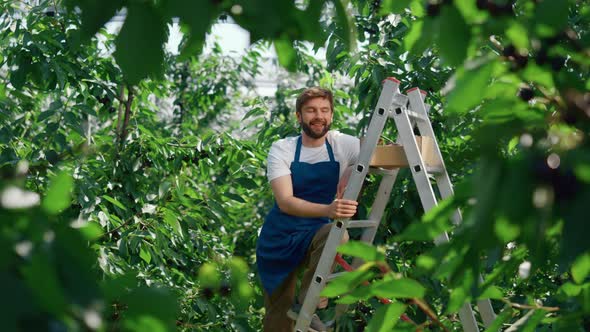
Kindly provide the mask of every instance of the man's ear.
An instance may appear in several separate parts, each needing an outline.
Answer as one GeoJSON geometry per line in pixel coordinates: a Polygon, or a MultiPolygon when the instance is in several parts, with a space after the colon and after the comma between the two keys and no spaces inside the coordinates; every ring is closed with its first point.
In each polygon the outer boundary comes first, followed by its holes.
{"type": "Polygon", "coordinates": [[[301,113],[296,111],[297,122],[300,123],[302,119],[301,118],[301,113]]]}

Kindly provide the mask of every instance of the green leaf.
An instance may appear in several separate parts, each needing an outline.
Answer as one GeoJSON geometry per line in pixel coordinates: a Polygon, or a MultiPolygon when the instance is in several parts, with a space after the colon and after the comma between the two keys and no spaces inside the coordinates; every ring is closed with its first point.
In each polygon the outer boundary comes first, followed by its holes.
{"type": "Polygon", "coordinates": [[[241,178],[237,178],[235,181],[241,186],[247,189],[258,189],[259,187],[257,183],[253,180],[249,178],[243,177],[241,178]]]}
{"type": "Polygon", "coordinates": [[[242,203],[246,203],[246,201],[239,195],[228,192],[224,192],[223,195],[231,199],[232,200],[242,203]]]}
{"type": "Polygon", "coordinates": [[[463,287],[459,287],[452,290],[450,296],[446,311],[447,313],[451,313],[459,311],[459,310],[467,300],[468,296],[467,292],[466,291],[463,287]]]}
{"type": "Polygon", "coordinates": [[[491,76],[494,65],[493,61],[478,67],[464,72],[458,76],[456,85],[449,95],[447,104],[446,111],[452,113],[457,113],[461,114],[469,111],[481,102],[481,92],[485,90],[491,76]]]}
{"type": "Polygon", "coordinates": [[[370,270],[371,264],[365,264],[358,269],[344,274],[331,281],[322,291],[321,294],[322,296],[331,297],[335,297],[346,293],[352,290],[361,283],[374,277],[376,273],[370,270]]]}
{"type": "Polygon", "coordinates": [[[403,43],[404,41],[404,46],[405,50],[411,53],[416,54],[419,52],[414,52],[414,47],[416,43],[417,43],[421,36],[423,27],[424,25],[424,21],[422,20],[416,20],[418,21],[413,21],[410,28],[408,33],[405,37],[403,43]]]}
{"type": "Polygon", "coordinates": [[[286,38],[280,38],[282,39],[277,39],[273,41],[280,65],[292,72],[296,70],[296,58],[297,58],[295,50],[292,45],[292,41],[286,38]]]}
{"type": "Polygon", "coordinates": [[[567,282],[561,286],[559,290],[564,295],[569,298],[578,296],[582,290],[583,286],[577,285],[571,282],[567,282]]]}
{"type": "Polygon", "coordinates": [[[424,297],[426,290],[421,284],[416,281],[412,279],[406,278],[394,280],[384,280],[374,283],[370,285],[372,292],[375,296],[386,298],[420,298],[424,297]]]}
{"type": "Polygon", "coordinates": [[[198,275],[198,280],[202,288],[215,288],[219,287],[220,283],[221,276],[217,269],[215,265],[211,263],[205,263],[199,268],[198,275]]]}
{"type": "Polygon", "coordinates": [[[412,0],[383,0],[380,7],[379,14],[383,16],[392,13],[397,14],[401,13],[405,10],[404,9],[408,8],[412,0]]]}
{"type": "Polygon", "coordinates": [[[338,247],[337,251],[343,254],[361,258],[366,262],[373,261],[385,261],[385,256],[382,252],[378,251],[377,247],[371,245],[364,242],[358,241],[350,241],[338,247]]]}
{"type": "Polygon", "coordinates": [[[81,32],[81,42],[85,42],[89,40],[115,15],[117,11],[123,7],[124,3],[120,0],[92,1],[66,0],[66,4],[69,8],[73,9],[78,6],[81,10],[81,19],[82,23],[81,32]]]}
{"type": "Polygon", "coordinates": [[[429,241],[434,239],[445,232],[452,228],[452,223],[449,217],[441,217],[437,218],[430,222],[415,222],[409,225],[400,235],[394,236],[393,240],[397,242],[408,241],[429,241]]]}
{"type": "Polygon", "coordinates": [[[373,297],[372,290],[368,287],[357,287],[352,291],[347,294],[344,295],[339,297],[336,302],[340,304],[351,304],[355,303],[359,301],[363,301],[373,297]]]}
{"type": "Polygon", "coordinates": [[[590,272],[590,253],[586,253],[579,256],[574,262],[571,268],[572,277],[576,283],[581,284],[583,283],[590,272]]]}
{"type": "Polygon", "coordinates": [[[259,116],[265,114],[266,110],[260,107],[255,107],[249,111],[243,116],[242,121],[245,120],[250,117],[255,116],[259,116]]]}
{"type": "Polygon", "coordinates": [[[58,317],[64,315],[67,308],[67,304],[63,287],[60,283],[54,266],[45,255],[39,254],[34,254],[31,261],[22,267],[22,274],[34,298],[42,308],[58,317]]]}
{"type": "Polygon", "coordinates": [[[55,176],[52,180],[42,204],[43,210],[50,214],[54,215],[59,213],[71,205],[71,195],[73,184],[73,179],[69,172],[63,171],[55,176]]]}
{"type": "Polygon", "coordinates": [[[451,66],[458,66],[463,62],[467,54],[467,50],[471,37],[471,32],[462,15],[455,6],[443,6],[440,21],[440,31],[438,35],[438,41],[441,56],[445,62],[451,66]]]}
{"type": "Polygon", "coordinates": [[[106,195],[103,195],[102,198],[103,198],[111,203],[124,211],[126,211],[126,209],[124,205],[120,202],[114,198],[110,196],[106,195]]]}
{"type": "Polygon", "coordinates": [[[537,66],[536,64],[528,64],[522,73],[525,80],[528,81],[537,83],[549,89],[553,89],[555,84],[553,78],[553,76],[549,69],[537,66]]]}
{"type": "Polygon", "coordinates": [[[520,22],[513,21],[510,26],[506,31],[507,36],[518,49],[528,49],[529,47],[528,31],[526,29],[520,22]]]}
{"type": "Polygon", "coordinates": [[[164,212],[164,220],[174,231],[177,234],[182,238],[184,238],[184,235],[182,231],[182,228],[178,219],[177,215],[172,211],[168,209],[167,208],[164,212]]]}
{"type": "Polygon", "coordinates": [[[504,297],[503,293],[501,289],[495,286],[489,286],[491,287],[487,287],[479,297],[479,299],[503,299],[504,297]]]}
{"type": "Polygon", "coordinates": [[[569,2],[561,0],[545,0],[536,5],[535,18],[537,33],[542,36],[545,37],[551,36],[562,30],[567,26],[568,18],[568,12],[569,2]]]}
{"type": "Polygon", "coordinates": [[[165,2],[164,7],[164,11],[168,17],[178,17],[183,28],[183,32],[187,34],[187,40],[183,43],[180,58],[182,60],[198,55],[202,50],[206,35],[215,19],[221,13],[221,6],[212,1],[204,0],[175,0],[165,2]]]}
{"type": "Polygon", "coordinates": [[[398,321],[400,317],[404,312],[406,308],[404,304],[396,302],[386,305],[384,305],[377,309],[370,322],[365,330],[367,332],[386,332],[391,331],[398,321]]]}
{"type": "Polygon", "coordinates": [[[509,219],[505,217],[498,217],[494,225],[494,230],[497,237],[504,243],[511,241],[515,239],[519,236],[520,232],[520,226],[517,224],[511,223],[509,219]]]}
{"type": "Polygon", "coordinates": [[[486,328],[485,332],[494,332],[501,331],[504,324],[512,318],[513,314],[513,310],[510,306],[506,306],[498,315],[491,325],[486,328]]]}
{"type": "Polygon", "coordinates": [[[142,258],[145,262],[149,264],[151,261],[151,255],[149,251],[145,246],[143,243],[140,247],[140,258],[142,258]]]}
{"type": "Polygon", "coordinates": [[[116,40],[116,49],[114,56],[118,64],[121,68],[129,84],[134,85],[149,75],[160,75],[164,56],[163,45],[166,40],[167,35],[166,31],[167,27],[161,14],[149,3],[143,3],[131,2],[128,7],[128,11],[126,19],[116,40]]]}
{"type": "Polygon", "coordinates": [[[336,21],[338,25],[342,30],[340,37],[347,51],[351,52],[356,49],[356,25],[352,16],[348,11],[349,0],[333,0],[334,5],[336,8],[336,21]]]}
{"type": "Polygon", "coordinates": [[[149,287],[146,286],[134,289],[122,296],[121,301],[127,305],[123,321],[124,327],[122,330],[129,331],[171,331],[175,330],[176,318],[178,314],[178,301],[174,293],[165,288],[155,286],[149,287]]]}
{"type": "Polygon", "coordinates": [[[413,0],[410,5],[410,7],[412,14],[413,15],[417,17],[423,17],[425,13],[424,8],[423,1],[419,0],[413,0]]]}

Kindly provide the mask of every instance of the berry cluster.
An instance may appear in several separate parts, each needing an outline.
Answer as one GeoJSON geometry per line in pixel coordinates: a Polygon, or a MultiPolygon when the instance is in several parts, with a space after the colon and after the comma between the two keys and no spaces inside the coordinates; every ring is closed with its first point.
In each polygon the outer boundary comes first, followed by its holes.
{"type": "MultiPolygon", "coordinates": [[[[561,56],[549,56],[547,52],[547,47],[543,46],[538,50],[534,56],[534,60],[539,66],[543,66],[549,64],[553,71],[558,72],[565,66],[566,58],[561,56]]],[[[529,59],[529,54],[518,53],[514,45],[510,44],[505,47],[502,52],[502,55],[511,61],[512,65],[511,69],[515,71],[525,68],[528,63],[529,59]]]]}
{"type": "Polygon", "coordinates": [[[507,46],[502,50],[502,55],[512,62],[512,64],[511,69],[515,71],[518,70],[525,68],[528,63],[528,55],[522,54],[518,52],[517,51],[514,45],[511,44],[507,46]]]}
{"type": "Polygon", "coordinates": [[[519,89],[518,95],[522,100],[527,102],[531,100],[534,96],[534,93],[532,89],[528,86],[524,86],[519,89]]]}
{"type": "Polygon", "coordinates": [[[580,188],[580,183],[572,169],[562,167],[554,168],[549,167],[545,159],[543,158],[537,158],[533,163],[532,168],[534,176],[538,182],[551,186],[555,196],[555,201],[560,203],[573,200],[577,195],[580,188]]]}
{"type": "Polygon", "coordinates": [[[477,8],[481,10],[487,10],[492,16],[513,15],[513,6],[514,5],[513,1],[509,0],[501,4],[496,3],[496,1],[492,0],[477,0],[476,3],[477,8]]]}
{"type": "MultiPolygon", "coordinates": [[[[221,285],[217,291],[221,296],[226,297],[230,295],[231,293],[231,288],[227,283],[226,285],[225,283],[221,285]]],[[[204,289],[203,287],[201,294],[204,298],[209,299],[210,299],[215,295],[215,291],[213,288],[209,287],[205,287],[204,289]]]]}

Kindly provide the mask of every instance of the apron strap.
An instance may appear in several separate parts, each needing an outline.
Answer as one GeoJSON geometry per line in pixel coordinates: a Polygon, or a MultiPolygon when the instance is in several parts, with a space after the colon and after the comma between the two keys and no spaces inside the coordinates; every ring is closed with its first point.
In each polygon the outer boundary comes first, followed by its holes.
{"type": "Polygon", "coordinates": [[[296,148],[294,159],[294,162],[299,162],[300,155],[302,142],[302,139],[301,134],[298,138],[296,148]]]}
{"type": "Polygon", "coordinates": [[[329,156],[331,162],[335,162],[335,159],[332,148],[328,141],[327,136],[325,141],[327,149],[329,156]]]}

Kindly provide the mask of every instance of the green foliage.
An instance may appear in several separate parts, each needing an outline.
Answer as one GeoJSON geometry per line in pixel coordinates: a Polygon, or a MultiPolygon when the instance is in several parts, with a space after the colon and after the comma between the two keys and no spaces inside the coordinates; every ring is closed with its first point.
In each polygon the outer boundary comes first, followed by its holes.
{"type": "MultiPolygon", "coordinates": [[[[197,1],[175,0],[141,2],[128,0],[88,1],[43,1],[37,6],[1,3],[0,25],[0,272],[5,330],[82,329],[260,331],[263,301],[254,266],[256,234],[273,200],[264,173],[266,154],[273,140],[298,132],[292,113],[292,98],[303,88],[293,81],[281,82],[273,100],[246,93],[260,69],[261,52],[272,40],[281,65],[304,76],[305,84],[334,88],[336,99],[335,127],[358,136],[365,130],[385,77],[396,76],[404,89],[418,86],[427,91],[433,125],[457,194],[424,215],[409,171],[401,170],[373,248],[353,241],[339,249],[343,254],[363,258],[362,268],[330,282],[323,294],[356,306],[339,323],[343,330],[412,331],[415,325],[398,319],[403,312],[418,325],[434,330],[462,330],[455,316],[462,304],[490,297],[498,315],[489,332],[510,326],[525,331],[578,331],[587,325],[590,306],[589,249],[585,235],[590,186],[590,152],[588,143],[589,35],[590,8],[586,1],[366,1],[197,1]],[[212,23],[229,15],[257,42],[241,60],[224,56],[217,45],[207,56],[199,54],[212,23]],[[173,16],[179,18],[184,37],[179,58],[166,54],[163,48],[173,16]],[[126,9],[125,23],[116,37],[102,28],[122,7],[126,9]],[[325,64],[306,53],[303,40],[326,49],[325,64]],[[452,233],[450,243],[434,247],[430,240],[446,231],[452,233]],[[464,222],[455,228],[449,217],[460,208],[464,222]],[[400,301],[384,306],[373,297],[389,297],[400,301]],[[352,79],[352,85],[343,84],[341,77],[352,79]]],[[[360,200],[359,219],[367,217],[379,177],[369,177],[360,200]]],[[[388,125],[383,138],[394,142],[397,130],[388,125]]]]}

